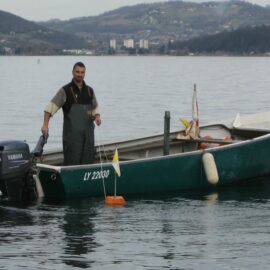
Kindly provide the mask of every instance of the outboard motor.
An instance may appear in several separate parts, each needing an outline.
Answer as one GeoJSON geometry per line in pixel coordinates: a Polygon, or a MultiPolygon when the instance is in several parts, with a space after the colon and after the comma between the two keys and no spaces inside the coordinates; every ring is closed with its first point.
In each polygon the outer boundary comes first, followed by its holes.
{"type": "Polygon", "coordinates": [[[3,195],[14,201],[32,201],[37,199],[37,194],[35,181],[33,177],[35,170],[36,158],[41,156],[43,152],[43,147],[47,140],[46,136],[42,135],[39,140],[34,150],[30,153],[28,144],[23,141],[4,141],[0,142],[0,190],[3,195]]]}

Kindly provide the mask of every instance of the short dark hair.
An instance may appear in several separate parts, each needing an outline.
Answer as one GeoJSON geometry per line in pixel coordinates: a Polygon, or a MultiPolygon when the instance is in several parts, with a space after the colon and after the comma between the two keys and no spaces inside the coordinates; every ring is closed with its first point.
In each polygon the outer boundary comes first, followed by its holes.
{"type": "Polygon", "coordinates": [[[73,70],[78,66],[84,68],[86,68],[84,64],[85,63],[79,62],[78,62],[74,64],[73,69],[73,70]]]}

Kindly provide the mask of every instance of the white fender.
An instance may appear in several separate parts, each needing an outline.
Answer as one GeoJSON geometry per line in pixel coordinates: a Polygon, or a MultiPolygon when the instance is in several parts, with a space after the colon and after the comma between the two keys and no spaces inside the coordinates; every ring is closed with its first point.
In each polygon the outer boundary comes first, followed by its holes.
{"type": "Polygon", "coordinates": [[[219,177],[216,165],[214,158],[214,156],[210,153],[204,153],[202,159],[206,176],[207,179],[209,183],[214,185],[218,183],[219,179],[219,177]]]}

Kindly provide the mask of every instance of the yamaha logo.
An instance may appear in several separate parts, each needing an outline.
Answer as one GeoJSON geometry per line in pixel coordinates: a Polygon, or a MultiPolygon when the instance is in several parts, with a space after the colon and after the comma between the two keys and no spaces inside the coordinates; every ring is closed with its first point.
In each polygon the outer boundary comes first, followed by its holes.
{"type": "Polygon", "coordinates": [[[23,154],[21,153],[16,153],[18,154],[13,154],[7,155],[9,161],[10,160],[14,160],[23,159],[23,154]]]}

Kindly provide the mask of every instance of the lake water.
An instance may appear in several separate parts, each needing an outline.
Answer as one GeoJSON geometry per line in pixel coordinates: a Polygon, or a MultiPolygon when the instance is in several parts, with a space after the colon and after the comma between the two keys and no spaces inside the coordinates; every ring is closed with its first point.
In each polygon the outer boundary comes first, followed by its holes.
{"type": "MultiPolygon", "coordinates": [[[[46,200],[31,206],[17,206],[5,201],[0,201],[0,269],[154,269],[267,269],[270,262],[270,185],[265,182],[259,184],[226,188],[213,193],[187,193],[175,194],[165,197],[133,198],[128,201],[126,206],[121,208],[105,207],[102,199],[90,199],[56,202],[46,200]]],[[[96,129],[96,143],[120,140],[161,133],[163,129],[164,110],[170,110],[172,129],[182,128],[178,118],[191,119],[191,101],[193,85],[197,84],[200,119],[202,123],[227,118],[232,118],[238,113],[242,114],[269,110],[270,92],[270,57],[121,57],[112,57],[0,57],[1,82],[0,109],[0,140],[11,139],[25,139],[32,149],[40,136],[44,107],[60,87],[70,81],[72,65],[77,61],[83,61],[87,67],[86,82],[93,86],[99,101],[102,117],[102,126],[96,129]]],[[[49,141],[44,150],[61,147],[62,115],[60,111],[51,121],[49,141]]]]}
{"type": "MultiPolygon", "coordinates": [[[[84,61],[87,67],[86,81],[94,88],[99,102],[103,121],[102,127],[97,129],[97,141],[112,141],[159,133],[163,131],[164,110],[171,111],[171,125],[172,129],[182,128],[179,117],[191,119],[191,101],[194,83],[197,85],[198,93],[200,119],[202,123],[210,121],[233,117],[238,113],[253,113],[259,111],[269,110],[270,92],[270,57],[256,57],[252,58],[236,57],[0,57],[1,79],[1,101],[0,112],[2,116],[0,120],[1,133],[0,140],[7,139],[25,139],[33,147],[39,138],[43,117],[43,109],[59,88],[71,80],[71,70],[74,63],[80,60],[84,61]]],[[[62,121],[62,112],[58,112],[51,121],[49,142],[46,148],[61,147],[62,121]]]]}

